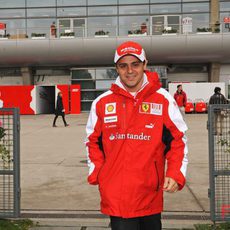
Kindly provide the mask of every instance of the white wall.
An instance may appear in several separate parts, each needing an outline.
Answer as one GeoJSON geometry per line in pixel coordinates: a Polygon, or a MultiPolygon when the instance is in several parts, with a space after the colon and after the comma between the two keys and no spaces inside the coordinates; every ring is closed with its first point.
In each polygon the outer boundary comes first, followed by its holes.
{"type": "Polygon", "coordinates": [[[220,82],[224,82],[228,85],[230,85],[230,65],[228,64],[222,64],[220,70],[220,82]]]}
{"type": "Polygon", "coordinates": [[[46,76],[42,77],[44,76],[37,77],[39,76],[34,76],[34,84],[37,85],[52,86],[61,84],[62,86],[62,84],[66,85],[67,83],[67,85],[71,84],[71,76],[65,75],[63,76],[46,76]]]}
{"type": "MultiPolygon", "coordinates": [[[[225,83],[221,82],[218,82],[214,83],[181,83],[181,84],[183,89],[186,93],[187,94],[187,98],[193,100],[193,101],[196,99],[203,99],[208,102],[212,94],[213,96],[214,92],[214,88],[216,87],[220,87],[221,88],[221,92],[224,96],[225,94],[225,83]]],[[[169,93],[173,96],[177,89],[177,85],[180,84],[180,83],[169,83],[169,93]]]]}
{"type": "Polygon", "coordinates": [[[208,82],[208,73],[168,73],[168,81],[173,82],[182,82],[180,81],[187,82],[197,82],[199,81],[208,82]]]}
{"type": "Polygon", "coordinates": [[[0,85],[23,85],[23,81],[21,76],[7,76],[3,77],[0,77],[0,85]]]}

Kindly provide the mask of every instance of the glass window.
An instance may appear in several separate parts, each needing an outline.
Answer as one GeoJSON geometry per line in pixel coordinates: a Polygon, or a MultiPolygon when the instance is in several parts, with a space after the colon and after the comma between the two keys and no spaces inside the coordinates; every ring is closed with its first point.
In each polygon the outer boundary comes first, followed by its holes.
{"type": "Polygon", "coordinates": [[[66,7],[64,8],[58,8],[57,11],[57,15],[58,17],[69,16],[85,16],[86,14],[86,7],[66,7]]]}
{"type": "Polygon", "coordinates": [[[88,0],[88,5],[113,5],[117,4],[117,0],[108,0],[110,1],[106,0],[88,0]]]}
{"type": "Polygon", "coordinates": [[[6,0],[8,1],[4,0],[0,0],[0,8],[12,8],[21,7],[25,7],[25,0],[6,0]]]}
{"type": "Polygon", "coordinates": [[[46,37],[49,37],[50,35],[50,26],[51,26],[54,21],[55,23],[55,18],[50,18],[52,19],[27,19],[27,28],[28,36],[31,36],[32,33],[36,33],[45,34],[46,37]]]}
{"type": "Polygon", "coordinates": [[[149,5],[134,5],[132,6],[119,6],[119,14],[149,14],[149,5]]]}
{"type": "Polygon", "coordinates": [[[158,14],[173,13],[180,13],[181,11],[181,4],[167,4],[167,8],[165,4],[160,4],[158,5],[151,5],[151,14],[158,14]]]}
{"type": "MultiPolygon", "coordinates": [[[[152,0],[149,2],[154,3],[166,3],[177,2],[181,2],[181,0],[152,0]]],[[[190,1],[191,1],[192,0],[190,0],[190,1]]],[[[199,1],[200,1],[201,0],[199,0],[199,1]]]]}
{"type": "Polygon", "coordinates": [[[209,28],[209,14],[205,14],[203,13],[201,14],[185,14],[184,13],[183,18],[188,17],[192,18],[192,29],[195,34],[197,32],[197,28],[209,28]]]}
{"type": "Polygon", "coordinates": [[[57,0],[57,6],[86,6],[86,0],[57,0]]]}
{"type": "Polygon", "coordinates": [[[116,70],[115,68],[113,69],[96,69],[96,77],[97,81],[99,78],[100,80],[107,79],[116,79],[118,75],[116,70]]]}
{"type": "Polygon", "coordinates": [[[91,17],[89,18],[88,19],[88,36],[99,36],[103,35],[110,36],[116,36],[117,34],[117,17],[91,17]]]}
{"type": "Polygon", "coordinates": [[[220,11],[230,11],[230,2],[220,2],[220,11]]]}
{"type": "Polygon", "coordinates": [[[42,8],[38,9],[27,9],[27,16],[30,17],[54,17],[56,16],[56,12],[55,8],[42,8]]]}
{"type": "MultiPolygon", "coordinates": [[[[182,2],[201,2],[201,0],[182,0],[182,2]]],[[[205,1],[209,2],[209,0],[202,0],[202,2],[206,2],[205,1]]]]}
{"type": "Polygon", "coordinates": [[[183,5],[182,3],[183,12],[209,12],[209,3],[184,3],[183,5]]]}
{"type": "Polygon", "coordinates": [[[27,7],[45,7],[52,6],[56,6],[56,1],[54,0],[41,0],[37,1],[33,0],[27,0],[27,7]]]}
{"type": "Polygon", "coordinates": [[[149,3],[149,0],[119,0],[119,4],[140,4],[149,3]]]}
{"type": "Polygon", "coordinates": [[[24,34],[26,33],[25,26],[25,19],[12,19],[8,20],[1,20],[1,23],[5,23],[6,25],[6,34],[14,35],[17,34],[24,34]]]}
{"type": "Polygon", "coordinates": [[[129,33],[130,35],[137,34],[149,34],[149,17],[147,16],[122,16],[120,17],[119,18],[119,35],[123,36],[127,36],[129,33]],[[142,32],[142,28],[146,29],[145,30],[145,32],[142,32]]]}
{"type": "Polygon", "coordinates": [[[110,15],[117,14],[117,7],[110,6],[108,7],[89,7],[88,10],[88,15],[110,15]]]}
{"type": "Polygon", "coordinates": [[[25,17],[25,9],[9,9],[11,10],[7,9],[0,9],[0,18],[7,18],[11,17],[9,18],[25,17]]]}

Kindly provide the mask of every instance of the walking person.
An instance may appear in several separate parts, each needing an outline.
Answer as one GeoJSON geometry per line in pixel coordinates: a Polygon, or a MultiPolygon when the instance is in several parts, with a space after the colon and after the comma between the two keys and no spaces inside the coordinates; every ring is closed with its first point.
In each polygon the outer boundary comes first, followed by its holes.
{"type": "Polygon", "coordinates": [[[69,123],[68,125],[65,119],[65,110],[63,105],[62,96],[62,92],[59,92],[57,97],[56,106],[55,113],[55,117],[53,121],[53,127],[57,127],[56,125],[56,121],[58,117],[58,116],[62,116],[63,121],[65,126],[69,126],[69,123]]]}
{"type": "Polygon", "coordinates": [[[187,149],[185,132],[187,127],[173,98],[165,89],[161,88],[157,74],[146,71],[147,60],[143,49],[140,44],[130,41],[122,44],[117,48],[114,60],[117,71],[119,75],[110,90],[101,95],[93,102],[86,128],[87,135],[86,144],[88,155],[88,161],[89,171],[88,182],[93,185],[99,185],[99,189],[101,197],[101,212],[110,216],[112,230],[161,230],[161,213],[163,209],[163,192],[174,193],[182,189],[185,183],[185,176],[187,164],[187,149]],[[165,164],[167,160],[167,169],[165,174],[165,164]]]}
{"type": "MultiPolygon", "coordinates": [[[[221,111],[221,109],[215,109],[214,112],[215,112],[214,123],[214,135],[222,135],[223,127],[224,111],[221,111]]],[[[211,97],[210,96],[209,105],[216,104],[228,104],[228,101],[222,93],[221,95],[221,88],[219,87],[215,87],[214,92],[214,93],[211,97]]]]}
{"type": "Polygon", "coordinates": [[[187,101],[187,96],[185,92],[183,91],[182,86],[180,83],[178,86],[177,84],[177,90],[174,95],[174,98],[177,103],[178,106],[180,110],[182,115],[184,116],[185,114],[185,108],[187,101]]]}

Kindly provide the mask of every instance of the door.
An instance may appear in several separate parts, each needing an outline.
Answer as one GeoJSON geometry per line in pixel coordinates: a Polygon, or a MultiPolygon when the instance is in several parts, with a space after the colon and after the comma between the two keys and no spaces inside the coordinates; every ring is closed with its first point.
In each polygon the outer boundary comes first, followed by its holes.
{"type": "Polygon", "coordinates": [[[160,16],[152,16],[152,20],[151,21],[152,25],[151,27],[152,31],[152,35],[155,35],[162,34],[163,30],[167,28],[168,29],[170,28],[176,30],[178,34],[179,33],[181,32],[181,16],[179,15],[164,15],[160,16]]]}
{"type": "Polygon", "coordinates": [[[65,114],[69,114],[69,85],[56,85],[56,90],[55,94],[56,98],[55,103],[56,105],[57,96],[59,92],[62,92],[62,97],[63,105],[65,110],[65,114]]]}
{"type": "Polygon", "coordinates": [[[86,35],[86,19],[84,18],[80,18],[76,19],[72,18],[70,19],[59,19],[58,23],[59,33],[59,37],[62,33],[66,33],[73,32],[76,34],[73,36],[78,37],[85,37],[86,35]]]}
{"type": "Polygon", "coordinates": [[[73,32],[75,32],[75,37],[86,37],[86,19],[84,18],[80,18],[78,19],[72,19],[73,28],[73,32]]]}
{"type": "Polygon", "coordinates": [[[70,88],[70,99],[71,97],[70,104],[70,113],[73,114],[80,114],[81,110],[81,98],[80,89],[80,85],[71,85],[70,88]]]}

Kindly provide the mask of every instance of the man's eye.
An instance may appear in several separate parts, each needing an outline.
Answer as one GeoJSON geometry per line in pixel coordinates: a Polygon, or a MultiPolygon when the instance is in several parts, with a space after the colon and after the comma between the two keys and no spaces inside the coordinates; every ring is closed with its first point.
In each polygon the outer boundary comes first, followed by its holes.
{"type": "Polygon", "coordinates": [[[125,64],[119,64],[119,68],[123,69],[126,68],[127,65],[125,64]]]}
{"type": "Polygon", "coordinates": [[[134,62],[136,63],[132,63],[132,64],[134,67],[138,67],[140,64],[140,62],[134,62]]]}

